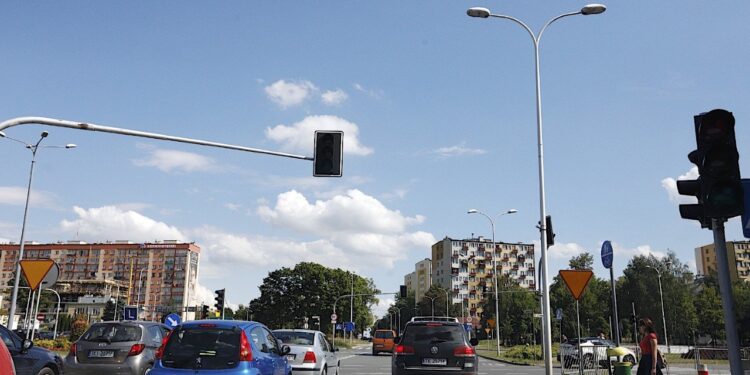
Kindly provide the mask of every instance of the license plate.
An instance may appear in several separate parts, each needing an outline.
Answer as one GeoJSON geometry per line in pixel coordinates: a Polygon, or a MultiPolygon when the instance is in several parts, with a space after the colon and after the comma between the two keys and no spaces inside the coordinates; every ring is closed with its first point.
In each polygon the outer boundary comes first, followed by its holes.
{"type": "Polygon", "coordinates": [[[423,358],[422,360],[422,364],[425,365],[436,365],[443,366],[447,365],[447,359],[429,358],[423,358]]]}
{"type": "Polygon", "coordinates": [[[93,350],[89,352],[89,357],[92,358],[113,358],[114,356],[114,351],[108,350],[93,350]]]}
{"type": "Polygon", "coordinates": [[[376,344],[376,347],[382,347],[385,345],[380,344],[376,344]]]}
{"type": "Polygon", "coordinates": [[[296,354],[290,354],[288,355],[287,356],[287,360],[288,360],[292,361],[296,359],[296,354]]]}

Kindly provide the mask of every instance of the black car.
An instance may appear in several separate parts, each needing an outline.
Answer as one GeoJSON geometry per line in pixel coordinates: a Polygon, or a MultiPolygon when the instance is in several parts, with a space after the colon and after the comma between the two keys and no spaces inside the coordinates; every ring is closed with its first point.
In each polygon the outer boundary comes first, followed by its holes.
{"type": "Polygon", "coordinates": [[[63,362],[61,357],[49,350],[33,346],[33,342],[29,340],[23,339],[13,332],[0,325],[0,336],[10,352],[13,360],[17,375],[53,375],[63,373],[63,362]]]}
{"type": "Polygon", "coordinates": [[[478,343],[476,339],[468,340],[464,328],[460,323],[451,321],[413,321],[408,323],[394,350],[392,360],[392,375],[423,375],[449,372],[453,374],[467,374],[476,375],[478,371],[478,359],[473,347],[478,343]]]}

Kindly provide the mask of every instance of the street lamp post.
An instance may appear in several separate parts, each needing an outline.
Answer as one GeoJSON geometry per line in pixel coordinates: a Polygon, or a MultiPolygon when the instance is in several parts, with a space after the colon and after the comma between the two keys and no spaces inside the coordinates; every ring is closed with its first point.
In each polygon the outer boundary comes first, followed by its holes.
{"type": "Polygon", "coordinates": [[[481,7],[474,7],[467,10],[467,15],[471,17],[487,18],[491,17],[511,20],[524,28],[530,34],[534,46],[535,62],[536,100],[537,135],[539,174],[540,216],[540,236],[541,242],[540,246],[543,265],[542,273],[543,277],[542,291],[543,325],[543,355],[545,362],[545,374],[552,374],[551,324],[547,262],[546,215],[546,209],[544,181],[544,170],[541,94],[539,58],[539,42],[546,28],[555,21],[568,16],[579,15],[594,15],[603,13],[607,7],[601,4],[590,4],[583,7],[580,11],[565,13],[550,19],[541,29],[537,35],[523,22],[511,16],[492,14],[489,9],[481,7]]]}
{"type": "MultiPolygon", "coordinates": [[[[42,132],[39,140],[33,145],[7,136],[0,130],[0,137],[8,139],[22,144],[32,152],[32,157],[26,196],[20,241],[19,254],[16,263],[16,270],[14,278],[14,286],[12,291],[11,302],[7,327],[11,330],[15,328],[14,324],[14,320],[17,304],[17,298],[19,286],[21,270],[21,260],[23,260],[25,240],[24,239],[28,213],[28,209],[36,154],[40,147],[42,140],[47,137],[49,133],[45,131],[42,132]]],[[[68,149],[77,147],[75,144],[68,144],[65,146],[46,146],[40,148],[64,148],[68,149]]]]}
{"type": "Polygon", "coordinates": [[[671,354],[671,349],[668,342],[667,331],[665,316],[664,304],[662,287],[661,278],[661,271],[655,267],[649,266],[645,267],[652,269],[657,272],[660,296],[662,320],[664,335],[665,344],[667,347],[667,352],[671,354]]]}
{"type": "MultiPolygon", "coordinates": [[[[498,285],[497,284],[498,277],[497,272],[497,255],[495,239],[495,226],[494,219],[488,215],[475,209],[471,209],[466,212],[469,214],[478,214],[482,215],[488,219],[491,225],[492,233],[492,247],[493,269],[493,285],[495,300],[495,321],[496,333],[495,331],[496,339],[496,352],[499,357],[500,352],[499,323],[498,285]]],[[[498,215],[497,217],[518,212],[516,209],[510,209],[498,215]]]]}
{"type": "MultiPolygon", "coordinates": [[[[140,299],[142,283],[142,276],[144,271],[147,271],[147,267],[139,271],[138,286],[138,290],[137,301],[136,305],[138,317],[140,317],[140,299]]],[[[146,304],[146,300],[144,297],[144,305],[146,304]]]]}
{"type": "Polygon", "coordinates": [[[438,296],[434,297],[424,296],[427,298],[431,299],[431,303],[432,311],[431,317],[434,319],[435,314],[434,311],[434,301],[437,297],[438,296]]]}

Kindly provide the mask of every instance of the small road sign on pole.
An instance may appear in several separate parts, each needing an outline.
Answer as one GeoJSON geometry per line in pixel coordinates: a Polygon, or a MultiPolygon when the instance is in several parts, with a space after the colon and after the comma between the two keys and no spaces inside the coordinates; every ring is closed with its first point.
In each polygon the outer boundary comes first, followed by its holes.
{"type": "Polygon", "coordinates": [[[21,260],[20,263],[22,270],[22,272],[31,290],[36,290],[42,282],[49,271],[55,266],[55,262],[52,260],[46,259],[48,260],[21,260]]]}

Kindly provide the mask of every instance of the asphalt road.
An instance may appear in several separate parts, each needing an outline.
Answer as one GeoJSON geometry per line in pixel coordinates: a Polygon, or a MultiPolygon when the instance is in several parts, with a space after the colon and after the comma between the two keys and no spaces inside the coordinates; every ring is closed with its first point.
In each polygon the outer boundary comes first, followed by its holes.
{"type": "MultiPolygon", "coordinates": [[[[341,360],[341,375],[391,375],[391,355],[382,353],[376,356],[372,356],[371,350],[371,346],[360,346],[352,349],[345,349],[338,353],[341,360]]],[[[544,370],[540,367],[522,366],[516,366],[497,362],[480,358],[479,365],[479,375],[532,375],[543,374],[544,370]]]]}

